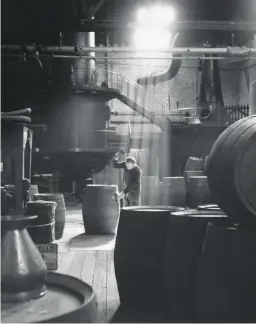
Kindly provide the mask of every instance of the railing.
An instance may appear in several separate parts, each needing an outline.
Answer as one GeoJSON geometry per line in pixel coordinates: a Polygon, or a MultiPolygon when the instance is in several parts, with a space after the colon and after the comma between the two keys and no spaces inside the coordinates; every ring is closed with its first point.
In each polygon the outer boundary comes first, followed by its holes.
{"type": "Polygon", "coordinates": [[[232,123],[233,123],[242,118],[249,116],[249,106],[247,105],[228,105],[230,106],[225,106],[226,111],[229,118],[229,122],[232,123]]]}
{"type": "Polygon", "coordinates": [[[91,72],[90,85],[94,86],[107,87],[117,89],[121,94],[125,96],[139,106],[143,108],[149,112],[154,114],[159,117],[163,117],[167,105],[154,95],[146,90],[145,88],[139,85],[134,81],[127,77],[123,76],[118,73],[108,70],[102,70],[98,69],[91,72]],[[106,75],[108,76],[108,80],[106,80],[106,75]]]}

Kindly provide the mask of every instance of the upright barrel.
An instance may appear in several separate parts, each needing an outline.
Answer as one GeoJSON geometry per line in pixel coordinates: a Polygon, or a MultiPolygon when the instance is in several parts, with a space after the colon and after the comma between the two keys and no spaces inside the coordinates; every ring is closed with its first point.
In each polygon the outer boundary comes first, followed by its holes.
{"type": "Polygon", "coordinates": [[[26,215],[31,215],[31,216],[35,215],[39,216],[35,219],[31,220],[27,229],[34,243],[39,244],[45,244],[53,242],[55,239],[55,212],[57,204],[55,202],[47,201],[35,201],[31,202],[27,202],[26,215]]]}
{"type": "Polygon", "coordinates": [[[154,309],[164,309],[164,304],[165,300],[164,293],[164,284],[162,280],[162,276],[163,260],[165,252],[165,246],[167,235],[170,212],[176,210],[182,210],[181,208],[173,207],[160,207],[143,206],[139,207],[129,207],[121,209],[114,253],[114,258],[115,272],[121,305],[125,307],[131,307],[135,309],[143,309],[147,310],[154,309]]]}
{"type": "Polygon", "coordinates": [[[165,293],[169,314],[168,318],[169,322],[189,322],[191,323],[196,321],[196,287],[198,270],[201,256],[208,222],[212,220],[221,220],[227,217],[221,213],[213,212],[205,212],[193,210],[186,210],[184,211],[171,213],[167,229],[167,237],[164,260],[163,273],[162,277],[164,281],[165,293]]]}
{"type": "Polygon", "coordinates": [[[166,206],[177,206],[184,207],[186,203],[186,186],[184,177],[167,177],[163,179],[163,183],[161,183],[160,188],[161,188],[160,193],[160,199],[161,205],[166,206]]]}
{"type": "Polygon", "coordinates": [[[204,176],[204,174],[205,176],[204,171],[185,171],[184,174],[185,181],[187,186],[188,186],[189,181],[191,177],[200,176],[204,176]]]}
{"type": "Polygon", "coordinates": [[[119,217],[120,208],[117,200],[116,195],[118,191],[117,186],[113,185],[87,185],[84,191],[82,208],[83,214],[84,227],[87,234],[97,235],[98,234],[115,234],[117,228],[119,217]]]}
{"type": "Polygon", "coordinates": [[[248,228],[236,227],[232,226],[228,227],[209,225],[205,240],[203,253],[199,270],[198,283],[197,305],[198,311],[198,322],[210,323],[244,323],[248,322],[255,323],[256,319],[255,303],[256,299],[256,259],[255,255],[256,247],[256,229],[255,224],[248,228]]]}
{"type": "Polygon", "coordinates": [[[62,238],[64,230],[66,217],[66,210],[64,198],[63,194],[59,193],[43,193],[39,194],[35,194],[34,197],[35,200],[39,200],[52,201],[56,202],[57,206],[55,212],[55,239],[57,240],[62,238]]]}
{"type": "Polygon", "coordinates": [[[194,157],[189,157],[187,162],[185,166],[185,170],[183,171],[203,171],[204,169],[204,160],[202,158],[194,157]]]}
{"type": "Polygon", "coordinates": [[[159,205],[160,201],[160,181],[158,176],[142,176],[141,179],[141,204],[145,206],[147,205],[154,206],[159,205]]]}
{"type": "Polygon", "coordinates": [[[218,205],[224,210],[233,221],[240,221],[247,218],[251,219],[256,217],[256,173],[255,169],[256,161],[256,115],[241,119],[225,130],[219,137],[213,146],[206,164],[206,172],[208,179],[210,188],[218,205]]]}
{"type": "Polygon", "coordinates": [[[36,185],[30,185],[29,192],[29,200],[32,201],[34,200],[34,195],[39,193],[38,188],[38,186],[36,185]]]}
{"type": "Polygon", "coordinates": [[[208,180],[206,176],[200,176],[196,177],[191,177],[187,187],[187,205],[191,208],[197,208],[198,205],[201,205],[213,203],[213,200],[211,192],[208,184],[208,180]]]}

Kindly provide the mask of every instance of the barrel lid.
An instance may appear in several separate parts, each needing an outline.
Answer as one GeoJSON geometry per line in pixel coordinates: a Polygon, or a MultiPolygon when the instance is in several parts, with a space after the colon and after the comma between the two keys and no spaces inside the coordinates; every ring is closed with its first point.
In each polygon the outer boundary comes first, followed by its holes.
{"type": "Polygon", "coordinates": [[[221,217],[226,218],[227,216],[224,212],[220,211],[210,210],[204,210],[190,209],[189,209],[181,211],[173,212],[172,211],[171,215],[176,216],[184,216],[201,217],[207,218],[214,217],[221,217]]]}
{"type": "Polygon", "coordinates": [[[57,205],[56,202],[52,201],[36,200],[38,201],[31,201],[26,204],[31,205],[35,205],[48,206],[52,206],[57,205]]]}
{"type": "Polygon", "coordinates": [[[128,210],[129,210],[137,212],[145,212],[143,211],[152,212],[167,211],[172,212],[177,211],[181,211],[185,210],[185,209],[181,207],[171,206],[136,206],[132,207],[125,207],[121,209],[128,210]]]}
{"type": "Polygon", "coordinates": [[[76,320],[75,316],[75,312],[81,310],[87,305],[94,302],[95,296],[91,287],[79,279],[67,275],[56,273],[48,272],[46,281],[47,291],[45,295],[40,298],[22,303],[1,303],[1,313],[3,322],[14,323],[32,323],[48,321],[52,323],[63,322],[59,319],[63,316],[74,313],[74,321],[76,320]]]}

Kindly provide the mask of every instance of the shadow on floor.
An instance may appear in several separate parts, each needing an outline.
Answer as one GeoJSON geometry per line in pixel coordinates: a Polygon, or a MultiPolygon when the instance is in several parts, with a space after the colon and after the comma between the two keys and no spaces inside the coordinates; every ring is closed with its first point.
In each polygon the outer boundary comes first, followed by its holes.
{"type": "Polygon", "coordinates": [[[115,235],[88,235],[84,233],[81,234],[74,237],[70,240],[70,250],[75,249],[84,249],[109,250],[113,250],[115,243],[115,235]]]}

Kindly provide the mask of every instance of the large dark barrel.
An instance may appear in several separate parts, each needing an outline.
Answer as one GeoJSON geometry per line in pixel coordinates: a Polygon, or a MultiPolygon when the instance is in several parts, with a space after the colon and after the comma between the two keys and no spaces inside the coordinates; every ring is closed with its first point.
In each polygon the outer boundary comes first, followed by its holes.
{"type": "Polygon", "coordinates": [[[186,186],[184,177],[167,177],[163,179],[163,183],[161,183],[160,188],[161,188],[160,193],[160,199],[161,205],[166,206],[177,206],[184,207],[186,203],[186,186]]]}
{"type": "Polygon", "coordinates": [[[118,192],[117,186],[113,185],[87,185],[84,191],[82,208],[83,214],[84,227],[87,234],[97,235],[98,234],[115,234],[117,228],[120,208],[116,198],[117,190],[118,192]]]}
{"type": "Polygon", "coordinates": [[[152,309],[164,309],[164,285],[162,279],[163,257],[164,259],[165,246],[168,229],[168,225],[171,211],[182,210],[181,208],[173,207],[162,207],[142,206],[140,207],[130,207],[121,209],[114,253],[115,272],[121,305],[127,307],[131,307],[148,310],[152,309]]]}
{"type": "Polygon", "coordinates": [[[222,133],[214,144],[206,163],[206,175],[207,173],[210,188],[218,205],[222,208],[233,221],[239,221],[248,218],[255,218],[256,214],[256,162],[256,115],[239,120],[230,126],[222,133]]]}
{"type": "Polygon", "coordinates": [[[57,206],[55,212],[55,239],[57,240],[62,238],[64,230],[66,217],[66,210],[64,198],[63,194],[59,193],[44,193],[40,194],[35,194],[34,197],[35,200],[39,200],[52,201],[56,202],[57,206]]]}
{"type": "Polygon", "coordinates": [[[256,259],[255,255],[256,247],[256,229],[255,224],[251,228],[225,227],[209,225],[206,236],[201,263],[199,271],[198,284],[198,321],[205,323],[215,323],[222,322],[235,323],[256,322],[256,313],[255,309],[256,295],[256,259]]]}
{"type": "Polygon", "coordinates": [[[55,202],[45,201],[35,201],[31,202],[27,202],[26,215],[31,215],[31,216],[35,215],[39,216],[35,219],[31,220],[27,229],[29,233],[35,244],[45,244],[53,242],[55,239],[55,212],[57,204],[55,202]]]}
{"type": "Polygon", "coordinates": [[[198,205],[209,204],[213,202],[213,200],[211,192],[208,184],[208,180],[206,176],[199,176],[197,177],[191,177],[188,183],[187,190],[187,205],[192,208],[197,208],[198,205]]]}
{"type": "Polygon", "coordinates": [[[172,213],[170,217],[167,229],[167,241],[165,249],[165,254],[163,270],[163,276],[165,291],[169,314],[168,318],[170,322],[192,322],[196,321],[196,283],[199,264],[202,253],[203,245],[208,222],[212,220],[221,220],[226,218],[226,215],[215,213],[205,212],[193,210],[180,211],[172,213]]]}

